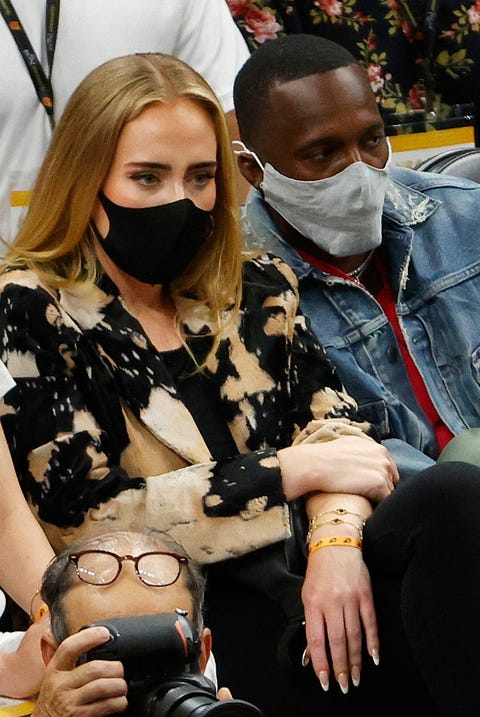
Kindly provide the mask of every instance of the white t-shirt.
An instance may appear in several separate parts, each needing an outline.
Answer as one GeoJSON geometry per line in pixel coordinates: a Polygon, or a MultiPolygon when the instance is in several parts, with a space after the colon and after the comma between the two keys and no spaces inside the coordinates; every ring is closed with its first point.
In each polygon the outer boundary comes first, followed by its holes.
{"type": "MultiPolygon", "coordinates": [[[[248,48],[231,15],[225,0],[62,0],[60,10],[57,40],[52,76],[56,120],[60,116],[70,95],[82,79],[98,65],[114,57],[137,52],[162,52],[175,55],[195,68],[213,87],[226,113],[233,109],[233,81],[238,71],[249,56],[248,48]]],[[[16,44],[4,20],[0,15],[0,237],[10,241],[16,232],[33,182],[46,150],[51,134],[48,117],[38,99],[32,82],[16,44]]],[[[40,0],[12,0],[15,10],[44,69],[48,71],[45,42],[45,2],[40,0]]]]}
{"type": "Polygon", "coordinates": [[[15,384],[14,380],[8,371],[4,364],[0,359],[0,398],[4,396],[15,384]]]}

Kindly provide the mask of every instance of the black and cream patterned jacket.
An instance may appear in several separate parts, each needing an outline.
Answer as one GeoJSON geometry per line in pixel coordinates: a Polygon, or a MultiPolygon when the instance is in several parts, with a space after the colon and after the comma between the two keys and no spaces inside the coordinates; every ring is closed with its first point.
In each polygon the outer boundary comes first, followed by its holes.
{"type": "MultiPolygon", "coordinates": [[[[77,538],[114,528],[137,529],[147,525],[170,532],[200,563],[212,562],[236,556],[290,536],[289,508],[282,487],[276,450],[302,440],[328,440],[342,433],[366,435],[369,426],[357,420],[354,401],[346,396],[302,316],[297,314],[298,300],[294,275],[280,260],[265,256],[245,264],[243,301],[239,321],[226,324],[216,355],[209,358],[206,373],[218,386],[228,424],[239,454],[215,463],[192,417],[180,399],[160,353],[153,347],[137,320],[128,313],[113,285],[55,291],[42,286],[33,272],[16,270],[0,276],[0,319],[1,357],[18,385],[0,401],[0,414],[23,490],[56,551],[77,538]]],[[[192,301],[191,318],[185,328],[193,349],[205,339],[206,323],[192,301]]]]}

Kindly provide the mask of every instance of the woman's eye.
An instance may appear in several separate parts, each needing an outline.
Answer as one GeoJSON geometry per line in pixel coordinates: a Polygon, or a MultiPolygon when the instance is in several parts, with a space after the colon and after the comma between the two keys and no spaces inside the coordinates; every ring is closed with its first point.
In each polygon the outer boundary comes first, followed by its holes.
{"type": "Polygon", "coordinates": [[[155,174],[149,173],[139,173],[141,174],[136,174],[132,176],[133,180],[143,185],[147,186],[151,186],[157,183],[159,178],[155,174]]]}
{"type": "Polygon", "coordinates": [[[194,175],[191,180],[196,186],[201,187],[207,185],[210,181],[215,179],[215,172],[202,172],[204,173],[194,175]]]}

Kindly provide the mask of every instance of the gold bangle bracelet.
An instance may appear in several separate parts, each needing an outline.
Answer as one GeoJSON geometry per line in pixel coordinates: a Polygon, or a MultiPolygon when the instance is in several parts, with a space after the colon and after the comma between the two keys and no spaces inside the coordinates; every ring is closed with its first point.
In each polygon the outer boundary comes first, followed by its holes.
{"type": "Polygon", "coordinates": [[[314,522],[318,518],[330,514],[334,514],[338,516],[344,516],[349,515],[360,518],[362,521],[362,523],[365,523],[367,516],[354,512],[342,507],[332,509],[320,512],[316,514],[310,519],[310,523],[314,522]]]}
{"type": "Polygon", "coordinates": [[[326,547],[350,547],[355,548],[361,551],[362,549],[362,540],[348,536],[331,536],[329,537],[325,537],[314,543],[309,550],[309,556],[317,550],[326,547]]]}
{"type": "MultiPolygon", "coordinates": [[[[306,537],[306,542],[308,545],[312,537],[314,531],[319,528],[326,525],[336,525],[346,524],[351,526],[357,529],[361,540],[363,537],[363,533],[364,521],[359,526],[358,524],[348,520],[344,520],[340,518],[332,518],[332,519],[321,522],[314,521],[314,523],[310,527],[306,537]]],[[[315,516],[315,520],[316,518],[319,516],[315,516]]]]}

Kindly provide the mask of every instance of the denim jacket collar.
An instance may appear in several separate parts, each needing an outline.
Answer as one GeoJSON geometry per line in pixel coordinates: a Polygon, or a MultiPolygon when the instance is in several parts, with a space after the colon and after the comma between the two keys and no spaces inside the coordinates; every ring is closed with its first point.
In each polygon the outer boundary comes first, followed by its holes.
{"type": "Polygon", "coordinates": [[[427,196],[420,191],[404,184],[390,177],[388,180],[384,205],[383,212],[384,217],[398,224],[412,227],[423,222],[436,210],[440,203],[438,200],[427,196]]]}

